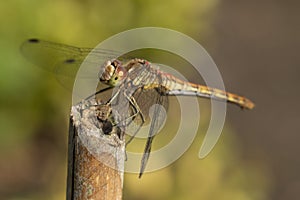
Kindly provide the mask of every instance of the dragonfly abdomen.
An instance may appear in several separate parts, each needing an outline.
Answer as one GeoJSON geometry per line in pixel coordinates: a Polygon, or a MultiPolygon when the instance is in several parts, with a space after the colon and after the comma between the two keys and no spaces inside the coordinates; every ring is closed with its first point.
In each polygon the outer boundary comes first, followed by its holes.
{"type": "Polygon", "coordinates": [[[246,109],[251,109],[254,107],[254,103],[252,102],[248,99],[244,97],[234,94],[226,92],[222,90],[210,87],[192,83],[180,80],[173,76],[168,74],[169,75],[164,75],[162,80],[162,85],[166,88],[168,96],[169,95],[174,95],[195,96],[209,98],[216,100],[225,101],[232,103],[246,109]]]}

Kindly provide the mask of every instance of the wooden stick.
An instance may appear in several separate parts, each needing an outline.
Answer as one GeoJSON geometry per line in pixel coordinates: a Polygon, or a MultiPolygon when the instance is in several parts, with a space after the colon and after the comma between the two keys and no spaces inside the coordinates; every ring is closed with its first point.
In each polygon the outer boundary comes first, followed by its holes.
{"type": "Polygon", "coordinates": [[[102,103],[98,103],[94,100],[87,101],[84,101],[77,105],[72,107],[69,130],[68,165],[67,190],[67,200],[99,199],[122,200],[123,177],[125,154],[125,141],[119,139],[121,134],[120,129],[116,126],[112,126],[113,119],[111,116],[110,108],[102,103]]]}

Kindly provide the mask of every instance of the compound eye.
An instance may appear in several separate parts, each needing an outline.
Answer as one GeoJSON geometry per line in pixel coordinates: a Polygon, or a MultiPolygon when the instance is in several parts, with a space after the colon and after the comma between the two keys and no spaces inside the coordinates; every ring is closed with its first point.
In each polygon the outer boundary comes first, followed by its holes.
{"type": "Polygon", "coordinates": [[[112,75],[115,69],[116,68],[112,65],[107,65],[105,71],[111,75],[112,75]]]}
{"type": "Polygon", "coordinates": [[[119,77],[123,77],[125,73],[124,68],[120,68],[122,69],[118,71],[118,73],[119,77]]]}
{"type": "Polygon", "coordinates": [[[117,63],[115,59],[111,64],[112,66],[117,67],[117,63]]]}
{"type": "Polygon", "coordinates": [[[112,76],[115,70],[115,67],[112,65],[114,64],[109,61],[107,61],[104,65],[104,72],[101,74],[100,79],[102,81],[108,81],[112,76]]]}
{"type": "Polygon", "coordinates": [[[110,64],[116,68],[121,66],[121,65],[120,61],[116,60],[114,60],[111,62],[112,63],[110,64]]]}
{"type": "Polygon", "coordinates": [[[116,75],[115,80],[123,79],[126,74],[125,68],[121,67],[119,67],[116,69],[116,73],[117,77],[116,75]]]}

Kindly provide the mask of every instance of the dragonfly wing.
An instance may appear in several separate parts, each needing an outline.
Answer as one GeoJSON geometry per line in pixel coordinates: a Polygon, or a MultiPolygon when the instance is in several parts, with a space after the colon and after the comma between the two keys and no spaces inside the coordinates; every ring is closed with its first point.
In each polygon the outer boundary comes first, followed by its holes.
{"type": "Polygon", "coordinates": [[[95,83],[98,82],[99,78],[98,77],[98,73],[101,67],[102,66],[98,64],[105,62],[99,60],[99,63],[97,63],[91,62],[88,60],[84,60],[84,64],[82,60],[66,60],[66,61],[59,63],[57,63],[54,69],[55,77],[59,83],[67,89],[71,91],[72,91],[75,80],[76,80],[78,84],[84,85],[84,88],[95,88],[95,83]],[[80,67],[81,65],[82,67],[81,69],[80,67]]]}
{"type": "Polygon", "coordinates": [[[57,43],[42,40],[38,39],[30,39],[26,41],[21,45],[21,51],[24,56],[30,61],[40,67],[48,71],[53,72],[59,73],[63,72],[63,74],[67,76],[70,74],[66,73],[64,69],[56,70],[58,64],[62,66],[62,67],[67,66],[70,64],[73,66],[72,70],[77,71],[84,59],[89,55],[88,61],[92,63],[103,64],[98,62],[101,60],[107,60],[117,58],[129,59],[125,56],[120,57],[121,53],[114,50],[95,48],[83,48],[57,43]]]}
{"type": "MultiPolygon", "coordinates": [[[[71,46],[62,44],[54,43],[42,40],[36,39],[31,39],[24,42],[21,47],[21,51],[24,56],[30,61],[40,67],[48,71],[53,72],[54,72],[56,67],[57,63],[64,63],[65,61],[74,59],[82,61],[88,54],[92,49],[84,49],[71,46]]],[[[77,71],[78,67],[73,70],[77,71]]]]}
{"type": "Polygon", "coordinates": [[[31,39],[24,42],[21,46],[21,51],[24,56],[31,62],[36,65],[50,72],[54,73],[59,83],[68,89],[72,89],[75,78],[80,67],[85,60],[84,68],[80,74],[77,78],[84,79],[88,79],[95,78],[102,64],[107,60],[115,58],[119,55],[118,52],[111,50],[98,49],[86,48],[82,48],[56,43],[46,41],[37,39],[31,39]]]}
{"type": "MultiPolygon", "coordinates": [[[[165,114],[168,109],[168,99],[165,95],[163,101],[159,102],[158,99],[162,95],[155,89],[150,89],[138,88],[134,93],[132,97],[134,97],[133,98],[137,104],[138,110],[131,105],[127,116],[131,116],[137,111],[140,113],[128,123],[127,124],[126,133],[132,136],[135,136],[140,128],[144,125],[148,125],[148,124],[151,119],[153,120],[154,116],[156,115],[156,119],[161,123],[157,123],[155,131],[158,132],[161,127],[162,126],[165,119],[165,114]],[[155,107],[159,105],[164,107],[162,109],[163,112],[159,115],[160,114],[154,114],[155,107]],[[144,123],[143,121],[143,117],[145,121],[144,123]]],[[[130,142],[132,138],[126,142],[128,143],[130,142]]]]}
{"type": "Polygon", "coordinates": [[[144,113],[150,114],[151,121],[150,126],[150,128],[143,156],[141,161],[141,165],[139,177],[141,177],[144,171],[150,155],[153,140],[155,136],[160,130],[164,123],[166,118],[166,112],[168,108],[168,100],[167,96],[161,94],[160,90],[162,89],[158,88],[155,88],[157,89],[144,90],[144,94],[147,93],[150,95],[148,99],[146,95],[141,95],[140,93],[137,99],[137,103],[141,105],[143,105],[141,109],[144,113]],[[153,112],[151,114],[150,112],[149,108],[151,108],[153,112]],[[145,100],[146,101],[147,99],[148,103],[146,104],[145,100]]]}

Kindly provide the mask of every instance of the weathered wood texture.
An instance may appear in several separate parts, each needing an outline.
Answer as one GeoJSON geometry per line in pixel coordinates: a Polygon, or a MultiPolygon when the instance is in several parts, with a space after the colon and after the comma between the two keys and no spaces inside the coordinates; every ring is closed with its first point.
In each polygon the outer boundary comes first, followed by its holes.
{"type": "Polygon", "coordinates": [[[109,109],[105,109],[109,113],[101,113],[102,118],[107,118],[103,121],[98,119],[99,111],[103,109],[102,105],[92,101],[86,101],[72,107],[70,120],[69,135],[68,161],[67,200],[81,200],[85,199],[106,200],[117,200],[122,199],[123,177],[125,154],[125,142],[119,139],[120,130],[116,126],[111,127],[106,125],[111,123],[113,120],[110,115],[109,109]]]}

